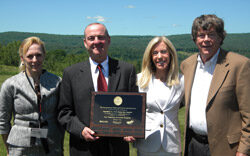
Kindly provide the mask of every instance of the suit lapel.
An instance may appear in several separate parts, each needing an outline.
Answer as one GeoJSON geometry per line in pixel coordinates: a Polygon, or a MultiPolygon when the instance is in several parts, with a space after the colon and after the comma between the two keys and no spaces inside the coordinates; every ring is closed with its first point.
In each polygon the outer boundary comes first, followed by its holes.
{"type": "Polygon", "coordinates": [[[109,67],[109,76],[108,91],[109,91],[113,92],[117,90],[117,87],[119,83],[121,72],[120,73],[120,68],[118,64],[118,61],[113,59],[109,57],[109,63],[108,61],[109,67]]]}
{"type": "Polygon", "coordinates": [[[172,105],[171,107],[170,103],[175,95],[176,95],[176,91],[177,91],[175,88],[175,86],[171,86],[170,93],[169,97],[167,99],[169,100],[166,100],[166,102],[164,106],[163,107],[164,110],[169,109],[171,109],[172,105]]]}
{"type": "Polygon", "coordinates": [[[83,82],[81,83],[84,83],[82,85],[87,87],[83,87],[85,88],[90,88],[90,91],[94,91],[94,87],[93,80],[92,78],[90,65],[89,60],[84,62],[80,65],[80,72],[79,83],[83,82]]]}
{"type": "Polygon", "coordinates": [[[155,88],[155,85],[153,81],[155,80],[153,80],[154,78],[153,74],[149,83],[147,94],[149,93],[151,95],[150,98],[154,99],[154,103],[158,106],[159,110],[163,110],[162,105],[157,102],[157,96],[158,98],[157,94],[158,94],[155,88]]]}
{"type": "Polygon", "coordinates": [[[228,53],[221,49],[220,53],[219,54],[215,69],[213,75],[213,77],[211,82],[209,91],[207,101],[207,109],[208,107],[210,102],[216,94],[223,83],[226,77],[229,70],[229,64],[226,60],[226,54],[228,53]]]}
{"type": "Polygon", "coordinates": [[[197,63],[197,59],[198,55],[199,54],[195,55],[194,56],[189,62],[187,65],[189,68],[185,71],[184,75],[185,74],[184,80],[185,82],[185,94],[188,94],[184,96],[187,98],[185,98],[187,105],[188,108],[190,104],[191,91],[192,87],[195,74],[197,63]]]}

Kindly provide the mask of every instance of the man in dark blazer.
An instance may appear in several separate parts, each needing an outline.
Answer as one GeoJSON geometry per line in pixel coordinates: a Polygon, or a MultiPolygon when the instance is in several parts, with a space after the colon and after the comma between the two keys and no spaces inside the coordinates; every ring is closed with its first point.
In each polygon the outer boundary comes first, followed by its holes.
{"type": "Polygon", "coordinates": [[[123,140],[123,138],[107,137],[96,137],[94,132],[89,128],[90,122],[91,92],[94,91],[98,91],[97,84],[97,79],[99,72],[97,65],[102,64],[102,71],[108,87],[107,92],[137,92],[138,90],[136,83],[136,75],[134,66],[130,64],[120,61],[108,57],[108,48],[110,44],[110,37],[106,28],[103,24],[97,23],[92,23],[85,28],[84,44],[89,53],[89,60],[70,66],[64,70],[60,91],[60,98],[58,107],[59,111],[58,119],[61,124],[70,134],[70,155],[75,156],[113,156],[120,155],[129,156],[129,150],[128,143],[123,140]]]}
{"type": "Polygon", "coordinates": [[[220,48],[226,35],[224,28],[224,21],[215,15],[202,15],[194,20],[192,28],[192,36],[195,43],[199,50],[199,53],[191,56],[181,63],[181,69],[184,74],[185,84],[186,119],[184,150],[184,156],[245,156],[250,155],[250,81],[250,59],[235,53],[226,51],[220,48]]]}

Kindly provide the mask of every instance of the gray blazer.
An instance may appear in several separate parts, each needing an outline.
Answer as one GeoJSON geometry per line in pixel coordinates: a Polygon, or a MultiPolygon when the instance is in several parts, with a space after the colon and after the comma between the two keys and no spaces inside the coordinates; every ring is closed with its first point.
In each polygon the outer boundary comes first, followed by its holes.
{"type": "MultiPolygon", "coordinates": [[[[0,134],[9,134],[8,136],[7,143],[15,146],[30,147],[32,146],[30,136],[31,132],[30,123],[38,121],[38,108],[37,97],[31,85],[34,87],[34,83],[31,77],[30,78],[31,86],[24,72],[20,72],[20,73],[11,77],[5,81],[2,85],[0,93],[0,134]],[[11,128],[11,120],[13,114],[14,119],[14,123],[11,128]]],[[[40,78],[40,87],[42,106],[42,117],[48,121],[48,142],[50,151],[53,151],[54,155],[61,155],[63,147],[62,146],[64,135],[64,131],[58,123],[56,119],[57,117],[57,112],[58,90],[61,78],[57,76],[45,71],[40,78]]]]}

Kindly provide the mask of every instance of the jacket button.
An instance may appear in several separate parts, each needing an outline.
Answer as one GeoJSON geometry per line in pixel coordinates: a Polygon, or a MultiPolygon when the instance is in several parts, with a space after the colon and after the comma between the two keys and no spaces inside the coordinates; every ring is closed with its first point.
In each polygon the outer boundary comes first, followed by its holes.
{"type": "Polygon", "coordinates": [[[163,124],[161,124],[160,126],[162,129],[163,125],[163,124]]]}

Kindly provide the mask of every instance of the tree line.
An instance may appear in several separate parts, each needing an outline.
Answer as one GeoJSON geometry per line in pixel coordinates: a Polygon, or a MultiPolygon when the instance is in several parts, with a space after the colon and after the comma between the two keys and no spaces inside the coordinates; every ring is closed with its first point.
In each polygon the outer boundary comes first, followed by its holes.
{"type": "MultiPolygon", "coordinates": [[[[44,63],[44,68],[51,72],[61,76],[62,76],[63,69],[71,65],[88,59],[89,56],[87,51],[84,48],[81,53],[77,53],[75,54],[71,53],[67,53],[65,50],[61,49],[58,49],[54,50],[50,50],[46,52],[46,55],[44,63]]],[[[0,43],[0,64],[3,65],[14,66],[18,67],[20,63],[20,59],[18,51],[21,41],[14,41],[12,42],[11,42],[6,45],[1,45],[0,43]]],[[[138,71],[140,70],[142,55],[139,55],[139,54],[136,50],[130,49],[124,51],[135,51],[134,56],[133,53],[125,52],[122,55],[117,49],[113,48],[115,49],[110,50],[109,55],[112,57],[132,63],[136,68],[137,72],[138,71]]]]}
{"type": "MultiPolygon", "coordinates": [[[[33,36],[38,36],[45,42],[45,46],[47,50],[44,66],[49,71],[61,76],[64,68],[71,65],[88,59],[88,53],[83,45],[82,37],[79,35],[57,35],[45,34],[25,33],[21,33],[14,32],[10,33],[0,33],[0,64],[4,65],[17,66],[19,65],[20,58],[19,57],[18,50],[22,40],[28,37],[33,36]]],[[[139,72],[141,67],[142,58],[146,47],[148,43],[154,36],[111,36],[111,44],[109,50],[109,56],[128,62],[132,64],[136,67],[136,71],[139,72]]],[[[241,54],[249,58],[250,58],[250,33],[248,34],[232,34],[228,35],[224,42],[223,47],[224,49],[233,51],[241,54]]],[[[176,48],[178,55],[179,63],[193,53],[199,51],[191,39],[190,35],[184,35],[179,35],[167,36],[173,43],[176,48]]]]}

